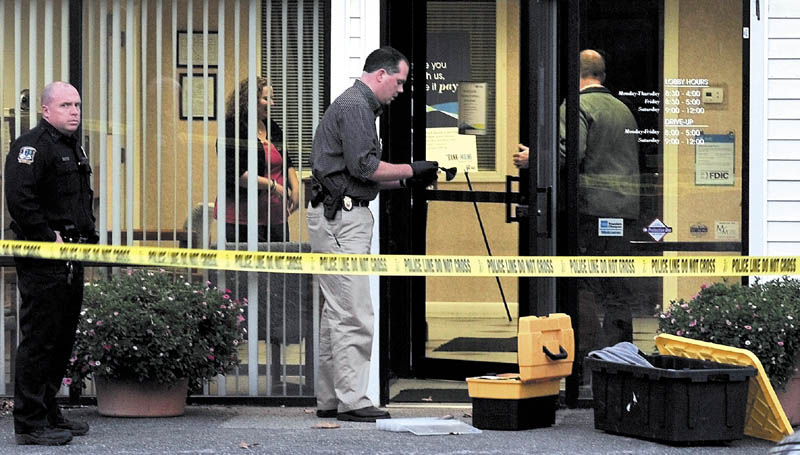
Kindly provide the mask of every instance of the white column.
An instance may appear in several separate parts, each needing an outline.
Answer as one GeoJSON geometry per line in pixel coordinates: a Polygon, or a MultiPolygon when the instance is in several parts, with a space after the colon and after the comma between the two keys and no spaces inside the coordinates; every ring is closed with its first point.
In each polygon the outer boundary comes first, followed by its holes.
{"type": "MultiPolygon", "coordinates": [[[[331,49],[331,102],[361,76],[364,61],[369,53],[380,46],[379,40],[380,28],[380,5],[378,0],[350,0],[331,2],[331,49]]],[[[375,317],[375,323],[368,395],[375,404],[379,404],[379,346],[380,334],[379,327],[380,317],[375,317]]],[[[379,212],[380,196],[369,205],[374,218],[372,253],[378,253],[380,241],[379,233],[380,219],[379,212]]],[[[375,314],[379,315],[380,294],[379,277],[370,276],[370,288],[375,314]]]]}

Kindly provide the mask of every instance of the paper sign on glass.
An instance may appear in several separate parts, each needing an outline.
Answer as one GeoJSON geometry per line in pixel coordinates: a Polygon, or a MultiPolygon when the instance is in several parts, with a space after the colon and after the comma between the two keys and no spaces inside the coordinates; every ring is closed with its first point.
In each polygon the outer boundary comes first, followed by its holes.
{"type": "Polygon", "coordinates": [[[488,84],[484,82],[460,82],[458,89],[458,108],[459,112],[458,121],[458,130],[459,134],[475,135],[485,135],[487,124],[487,92],[488,84]]]}

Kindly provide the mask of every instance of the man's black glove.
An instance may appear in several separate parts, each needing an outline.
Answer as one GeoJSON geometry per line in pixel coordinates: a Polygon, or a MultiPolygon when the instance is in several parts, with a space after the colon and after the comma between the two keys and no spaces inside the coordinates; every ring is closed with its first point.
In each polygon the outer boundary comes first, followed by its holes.
{"type": "Polygon", "coordinates": [[[433,184],[437,180],[435,177],[432,179],[426,179],[419,177],[411,177],[402,181],[401,186],[414,189],[424,189],[433,184]]]}
{"type": "Polygon", "coordinates": [[[431,182],[437,178],[438,168],[438,162],[434,161],[416,161],[410,164],[412,169],[414,178],[420,178],[431,182]]]}
{"type": "Polygon", "coordinates": [[[401,186],[411,188],[426,188],[431,185],[438,179],[438,162],[434,161],[416,161],[410,164],[413,172],[413,176],[401,181],[401,186]]]}

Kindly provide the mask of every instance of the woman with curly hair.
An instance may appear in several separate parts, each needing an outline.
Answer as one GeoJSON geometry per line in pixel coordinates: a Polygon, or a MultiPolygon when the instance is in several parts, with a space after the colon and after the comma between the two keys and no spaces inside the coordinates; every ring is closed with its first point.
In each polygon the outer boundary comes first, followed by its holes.
{"type": "MultiPolygon", "coordinates": [[[[282,148],[283,134],[279,125],[268,116],[269,107],[274,104],[274,90],[266,78],[258,77],[256,81],[257,154],[258,222],[258,242],[274,242],[289,241],[288,218],[299,206],[299,182],[291,159],[282,148]]],[[[225,147],[226,195],[225,207],[226,241],[231,242],[247,240],[248,203],[247,188],[250,177],[248,170],[248,121],[250,102],[248,94],[248,78],[240,82],[238,100],[235,91],[231,93],[226,104],[225,129],[225,147]],[[237,109],[238,113],[238,130],[237,125],[237,109]]],[[[220,217],[218,200],[215,209],[215,217],[220,217]]],[[[217,143],[218,155],[220,142],[217,143]]]]}

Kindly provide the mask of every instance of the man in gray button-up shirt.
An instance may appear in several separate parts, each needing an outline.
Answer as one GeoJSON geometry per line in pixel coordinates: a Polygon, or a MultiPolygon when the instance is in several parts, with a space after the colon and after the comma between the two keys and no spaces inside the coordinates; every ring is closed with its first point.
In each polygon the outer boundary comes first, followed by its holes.
{"type": "MultiPolygon", "coordinates": [[[[427,186],[437,179],[438,163],[431,161],[416,161],[411,164],[393,164],[381,160],[381,146],[375,123],[383,108],[401,93],[409,71],[408,59],[392,47],[384,47],[372,52],[366,59],[362,76],[336,99],[326,111],[315,133],[311,158],[313,181],[311,204],[307,213],[308,230],[313,253],[369,254],[374,220],[368,206],[380,190],[410,186],[427,186]]],[[[388,412],[376,408],[367,396],[373,334],[374,316],[367,275],[320,275],[319,280],[324,299],[321,317],[316,391],[318,416],[351,421],[371,421],[389,417],[388,412]]]]}

